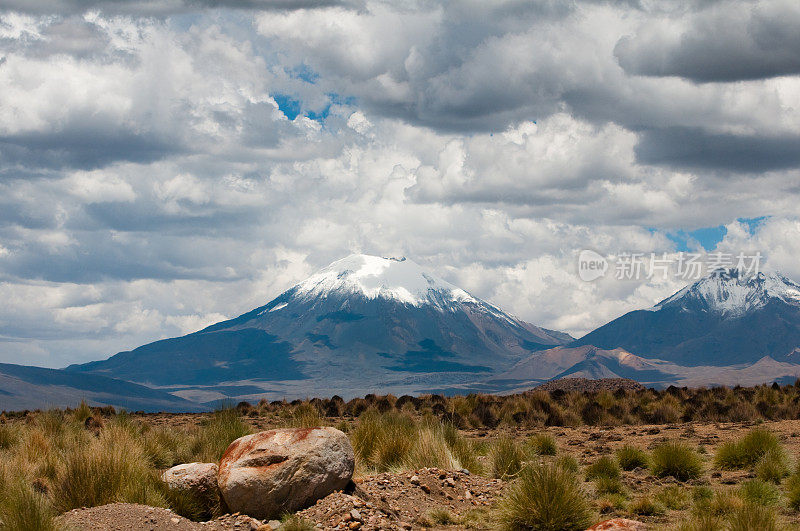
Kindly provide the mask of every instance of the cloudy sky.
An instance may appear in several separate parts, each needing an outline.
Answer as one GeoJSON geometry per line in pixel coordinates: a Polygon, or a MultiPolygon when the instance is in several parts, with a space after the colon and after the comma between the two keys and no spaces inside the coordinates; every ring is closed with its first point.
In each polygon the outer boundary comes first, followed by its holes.
{"type": "Polygon", "coordinates": [[[537,324],[579,335],[629,310],[649,306],[683,285],[679,278],[581,282],[575,260],[581,248],[603,254],[694,251],[763,252],[766,266],[800,280],[800,4],[795,0],[463,1],[287,0],[0,0],[0,361],[56,367],[106,356],[154,340],[189,332],[263,304],[316,269],[351,252],[407,256],[467,290],[537,324]]]}

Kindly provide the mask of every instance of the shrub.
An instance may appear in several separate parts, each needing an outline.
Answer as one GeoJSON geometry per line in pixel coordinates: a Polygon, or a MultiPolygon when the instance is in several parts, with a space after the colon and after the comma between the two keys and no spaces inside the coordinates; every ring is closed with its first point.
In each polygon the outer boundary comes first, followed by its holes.
{"type": "Polygon", "coordinates": [[[780,500],[781,494],[780,490],[773,484],[760,480],[756,479],[745,481],[740,485],[739,490],[741,498],[746,502],[759,505],[770,506],[777,504],[780,500]]]}
{"type": "Polygon", "coordinates": [[[636,468],[647,468],[648,464],[648,457],[646,452],[632,445],[624,445],[615,452],[618,463],[622,469],[628,471],[633,470],[636,468]]]}
{"type": "Polygon", "coordinates": [[[619,479],[621,474],[619,465],[617,463],[614,459],[608,456],[604,456],[599,459],[587,467],[586,474],[587,479],[592,479],[602,477],[613,479],[619,479]]]}
{"type": "Polygon", "coordinates": [[[642,496],[632,501],[628,506],[628,510],[632,515],[647,516],[653,516],[663,514],[665,511],[663,506],[653,500],[648,496],[642,496]]]}
{"type": "Polygon", "coordinates": [[[778,438],[766,429],[756,428],[738,440],[726,442],[719,447],[715,456],[714,463],[718,468],[727,469],[741,469],[755,465],[764,455],[771,451],[782,451],[778,438]]]}
{"type": "Polygon", "coordinates": [[[778,531],[778,527],[776,515],[772,508],[759,505],[750,504],[746,504],[732,513],[728,520],[728,525],[727,529],[730,531],[750,531],[754,530],[763,531],[778,531]]]}
{"type": "Polygon", "coordinates": [[[489,456],[491,465],[491,470],[493,477],[500,478],[506,478],[515,476],[520,472],[527,457],[519,443],[510,437],[502,436],[495,441],[490,450],[489,456]]]}
{"type": "Polygon", "coordinates": [[[663,444],[655,448],[652,453],[652,462],[651,469],[653,474],[658,477],[664,477],[671,476],[680,481],[684,481],[699,477],[702,471],[702,463],[700,458],[696,451],[683,442],[677,441],[671,441],[663,444]]]}
{"type": "Polygon", "coordinates": [[[8,449],[15,445],[20,439],[19,430],[13,425],[0,424],[0,450],[8,449]]]}
{"type": "Polygon", "coordinates": [[[582,530],[587,528],[592,520],[592,514],[586,497],[580,486],[576,475],[552,463],[540,463],[527,466],[523,469],[516,480],[512,483],[499,503],[499,519],[503,529],[514,530],[526,529],[535,530],[582,530]]]}
{"type": "Polygon", "coordinates": [[[790,472],[788,458],[782,448],[772,448],[762,456],[756,465],[755,472],[759,479],[777,484],[781,482],[783,478],[787,477],[790,472]]]}
{"type": "Polygon", "coordinates": [[[455,525],[459,523],[452,513],[446,509],[442,508],[438,508],[428,511],[428,517],[431,522],[436,525],[455,525]]]}
{"type": "Polygon", "coordinates": [[[557,445],[555,440],[551,435],[544,433],[534,434],[529,440],[528,444],[533,452],[542,456],[555,456],[557,452],[557,445]]]}
{"type": "Polygon", "coordinates": [[[690,505],[690,495],[684,487],[677,485],[671,485],[663,488],[655,497],[656,501],[668,509],[677,510],[682,510],[688,508],[690,505]]]}

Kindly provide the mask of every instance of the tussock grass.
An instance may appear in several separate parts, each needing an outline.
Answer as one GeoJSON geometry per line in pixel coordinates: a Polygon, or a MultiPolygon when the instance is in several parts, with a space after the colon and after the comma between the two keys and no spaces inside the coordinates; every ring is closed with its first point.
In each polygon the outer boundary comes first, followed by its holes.
{"type": "Polygon", "coordinates": [[[763,428],[756,428],[737,440],[727,442],[721,445],[715,454],[714,465],[722,469],[741,469],[753,466],[768,453],[782,451],[779,440],[774,434],[763,428]]]}
{"type": "Polygon", "coordinates": [[[472,443],[464,438],[454,427],[429,418],[418,421],[408,415],[393,410],[383,414],[371,409],[361,415],[350,438],[362,472],[376,471],[377,472],[410,470],[425,467],[434,467],[450,469],[466,468],[472,472],[480,472],[481,467],[472,443]]]}
{"type": "Polygon", "coordinates": [[[620,467],[616,461],[611,456],[603,456],[590,465],[586,469],[586,478],[589,479],[602,478],[615,479],[619,479],[621,475],[620,467]]]}
{"type": "Polygon", "coordinates": [[[772,506],[778,504],[781,498],[781,492],[774,484],[757,479],[744,481],[739,487],[739,495],[744,501],[753,504],[767,506],[772,506]]]}
{"type": "Polygon", "coordinates": [[[615,451],[615,455],[622,470],[629,471],[638,468],[648,468],[649,460],[647,453],[639,448],[631,445],[625,445],[615,451]]]}
{"type": "Polygon", "coordinates": [[[528,457],[520,444],[512,438],[506,436],[502,436],[496,440],[492,446],[489,454],[491,466],[491,470],[493,477],[500,478],[509,478],[518,475],[522,468],[528,457]]]}
{"type": "Polygon", "coordinates": [[[557,453],[557,445],[555,439],[550,435],[546,433],[539,433],[530,437],[527,443],[532,452],[541,456],[555,456],[557,453]]]}
{"type": "Polygon", "coordinates": [[[755,530],[762,531],[777,531],[782,528],[778,523],[775,511],[770,507],[754,504],[746,504],[732,513],[728,520],[727,530],[732,531],[751,531],[755,530]]]}
{"type": "Polygon", "coordinates": [[[216,410],[210,419],[203,424],[202,428],[198,433],[192,443],[191,452],[198,461],[207,462],[218,462],[227,448],[235,439],[252,433],[250,426],[242,420],[237,411],[232,408],[216,410]]]}
{"type": "Polygon", "coordinates": [[[653,449],[652,456],[651,470],[653,474],[658,477],[664,477],[671,476],[680,481],[684,481],[696,478],[700,476],[702,472],[702,462],[700,457],[696,451],[684,442],[678,441],[672,441],[663,444],[653,449]]]}
{"type": "Polygon", "coordinates": [[[780,447],[770,449],[760,458],[755,467],[755,472],[757,477],[762,480],[778,484],[786,477],[790,475],[790,470],[789,459],[785,451],[780,447]]]}
{"type": "Polygon", "coordinates": [[[586,529],[592,521],[593,516],[589,504],[576,475],[553,463],[537,463],[526,466],[512,483],[499,503],[498,516],[502,529],[513,530],[560,530],[569,531],[586,529]]]}
{"type": "Polygon", "coordinates": [[[665,510],[663,506],[648,496],[642,496],[629,503],[627,509],[629,513],[639,516],[654,516],[664,514],[665,510]]]}
{"type": "Polygon", "coordinates": [[[314,524],[308,520],[296,515],[285,515],[281,520],[281,531],[315,531],[314,524]]]}
{"type": "Polygon", "coordinates": [[[655,495],[655,501],[659,503],[667,509],[676,510],[684,510],[691,506],[691,497],[689,493],[684,487],[677,485],[671,485],[663,488],[655,495]]]}
{"type": "Polygon", "coordinates": [[[6,531],[56,531],[57,527],[54,521],[55,511],[46,496],[37,492],[29,485],[22,481],[18,480],[11,484],[3,486],[0,498],[0,530],[6,531]]]}
{"type": "Polygon", "coordinates": [[[626,495],[626,490],[621,481],[617,478],[613,478],[602,476],[596,478],[594,482],[595,486],[595,490],[598,495],[613,494],[626,495]]]}

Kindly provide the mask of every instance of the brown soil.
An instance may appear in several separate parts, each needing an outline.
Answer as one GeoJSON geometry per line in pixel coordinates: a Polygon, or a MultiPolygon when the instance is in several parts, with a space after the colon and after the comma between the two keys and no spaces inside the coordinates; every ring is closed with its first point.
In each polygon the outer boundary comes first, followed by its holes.
{"type": "Polygon", "coordinates": [[[468,512],[488,508],[497,497],[502,487],[502,481],[473,475],[465,471],[449,471],[432,468],[426,468],[399,474],[384,473],[363,478],[358,484],[353,494],[337,493],[320,500],[313,506],[297,514],[315,523],[322,524],[325,529],[418,529],[431,523],[430,511],[445,510],[455,517],[463,516],[468,512]]]}
{"type": "Polygon", "coordinates": [[[61,515],[58,520],[59,527],[79,531],[92,531],[96,530],[113,531],[147,530],[152,531],[197,531],[201,530],[216,531],[230,530],[247,531],[266,530],[262,522],[244,515],[227,515],[208,522],[198,523],[179,516],[169,510],[137,504],[123,503],[115,503],[96,507],[76,509],[61,515]]]}

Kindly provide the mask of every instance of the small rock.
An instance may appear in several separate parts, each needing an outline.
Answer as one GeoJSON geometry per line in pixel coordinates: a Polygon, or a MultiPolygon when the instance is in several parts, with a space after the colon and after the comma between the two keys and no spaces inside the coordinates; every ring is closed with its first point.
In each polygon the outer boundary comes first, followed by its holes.
{"type": "Polygon", "coordinates": [[[349,514],[353,521],[362,521],[362,519],[361,515],[358,510],[354,509],[352,509],[349,514]]]}
{"type": "Polygon", "coordinates": [[[411,484],[416,485],[418,485],[420,482],[419,478],[417,475],[413,475],[410,479],[411,484]]]}
{"type": "Polygon", "coordinates": [[[648,529],[648,526],[642,522],[623,518],[613,518],[615,519],[606,520],[594,525],[585,531],[644,531],[648,529]]]}
{"type": "Polygon", "coordinates": [[[445,481],[446,485],[450,487],[454,487],[455,485],[455,481],[453,478],[449,478],[449,476],[445,481]]]}

